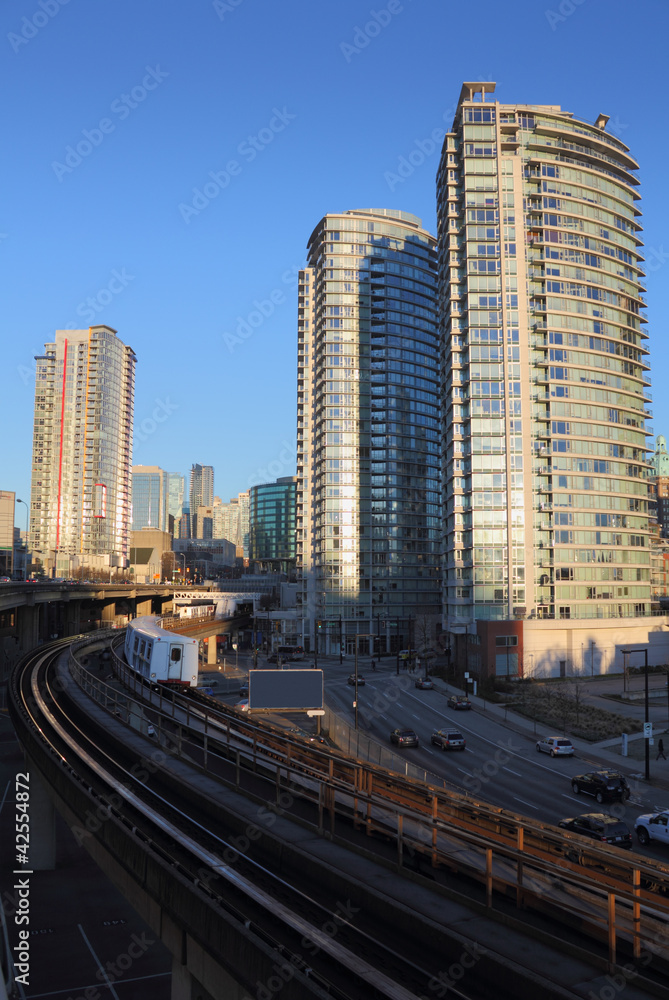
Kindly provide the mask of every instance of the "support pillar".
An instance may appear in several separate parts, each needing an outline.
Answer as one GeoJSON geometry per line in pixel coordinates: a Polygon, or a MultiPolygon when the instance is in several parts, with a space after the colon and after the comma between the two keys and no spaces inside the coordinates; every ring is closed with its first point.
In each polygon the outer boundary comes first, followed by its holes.
{"type": "Polygon", "coordinates": [[[81,606],[80,601],[70,601],[67,605],[65,611],[65,634],[68,636],[76,635],[81,632],[80,619],[80,614],[81,606]]]}
{"type": "Polygon", "coordinates": [[[151,615],[152,611],[152,598],[137,598],[135,606],[137,616],[151,615]]]}
{"type": "Polygon", "coordinates": [[[36,768],[31,766],[26,757],[26,770],[29,774],[29,785],[30,825],[29,868],[34,871],[43,871],[55,869],[56,851],[55,812],[53,803],[47,791],[44,783],[36,768]]]}
{"type": "Polygon", "coordinates": [[[17,608],[17,627],[19,647],[21,654],[28,652],[37,646],[39,642],[39,605],[25,605],[17,608]]]}
{"type": "Polygon", "coordinates": [[[248,992],[233,979],[225,970],[191,948],[195,962],[200,968],[202,978],[208,980],[210,986],[215,989],[215,993],[208,991],[201,983],[178,958],[173,957],[171,987],[171,1000],[245,1000],[248,996],[248,992]]]}
{"type": "Polygon", "coordinates": [[[116,613],[116,601],[111,601],[104,604],[102,608],[102,628],[109,627],[115,623],[116,613]]]}
{"type": "Polygon", "coordinates": [[[217,635],[208,636],[208,646],[207,661],[208,665],[217,665],[217,635]]]}

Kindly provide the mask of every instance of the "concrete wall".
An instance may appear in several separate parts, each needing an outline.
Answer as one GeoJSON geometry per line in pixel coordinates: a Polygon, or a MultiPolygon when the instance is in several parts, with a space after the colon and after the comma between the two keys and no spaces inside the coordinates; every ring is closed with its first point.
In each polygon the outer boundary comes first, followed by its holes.
{"type": "MultiPolygon", "coordinates": [[[[565,664],[564,672],[568,676],[582,673],[588,676],[623,670],[623,649],[648,649],[648,663],[652,666],[669,664],[669,616],[655,616],[651,618],[624,619],[527,620],[523,623],[523,676],[560,676],[562,660],[565,664]]],[[[629,655],[628,666],[644,665],[643,652],[629,655]]]]}

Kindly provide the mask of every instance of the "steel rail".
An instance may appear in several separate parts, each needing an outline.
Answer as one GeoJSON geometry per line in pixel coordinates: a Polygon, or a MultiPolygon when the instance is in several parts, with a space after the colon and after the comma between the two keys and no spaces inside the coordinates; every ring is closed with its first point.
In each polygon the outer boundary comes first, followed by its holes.
{"type": "MultiPolygon", "coordinates": [[[[65,760],[56,746],[46,735],[40,721],[45,718],[56,734],[97,777],[149,821],[199,862],[209,868],[299,935],[311,941],[347,971],[376,990],[382,989],[389,1000],[417,1000],[417,995],[392,980],[381,971],[329,936],[313,924],[227,865],[218,854],[205,848],[132,791],[81,747],[50,710],[39,688],[38,670],[45,665],[51,654],[43,652],[35,663],[31,679],[31,692],[41,716],[35,715],[24,700],[24,709],[52,750],[65,760]]],[[[168,809],[218,843],[222,854],[233,846],[151,789],[100,749],[66,713],[51,691],[47,677],[46,687],[62,717],[80,738],[93,746],[97,755],[104,758],[129,781],[139,786],[164,808],[168,809]]],[[[334,919],[336,914],[257,863],[245,858],[259,873],[311,907],[322,911],[323,922],[334,919]]],[[[337,923],[345,923],[352,933],[397,962],[399,957],[381,942],[355,927],[337,915],[337,923]]],[[[406,971],[428,983],[433,974],[402,958],[406,971]]],[[[467,1000],[472,996],[454,988],[450,995],[467,1000]]],[[[339,988],[335,986],[333,995],[338,995],[339,988]]],[[[108,808],[119,817],[118,810],[108,808]]]]}

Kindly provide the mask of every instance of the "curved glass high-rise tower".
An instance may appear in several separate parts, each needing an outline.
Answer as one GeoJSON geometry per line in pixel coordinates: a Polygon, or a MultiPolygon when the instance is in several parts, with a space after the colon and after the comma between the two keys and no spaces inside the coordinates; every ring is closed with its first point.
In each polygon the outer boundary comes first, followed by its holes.
{"type": "Polygon", "coordinates": [[[493,100],[494,83],[466,83],[463,87],[451,133],[446,136],[438,176],[438,200],[445,420],[444,603],[447,623],[497,619],[639,618],[650,613],[646,439],[649,392],[636,164],[624,143],[606,130],[606,115],[589,124],[556,106],[508,105],[493,100]]]}
{"type": "Polygon", "coordinates": [[[300,274],[298,324],[298,564],[302,578],[302,613],[306,621],[320,622],[319,647],[331,650],[341,641],[345,651],[351,651],[355,633],[368,636],[360,648],[383,649],[421,639],[411,631],[439,616],[438,545],[440,525],[439,422],[439,377],[435,239],[412,214],[382,209],[325,215],[314,231],[308,243],[308,267],[300,274]]]}

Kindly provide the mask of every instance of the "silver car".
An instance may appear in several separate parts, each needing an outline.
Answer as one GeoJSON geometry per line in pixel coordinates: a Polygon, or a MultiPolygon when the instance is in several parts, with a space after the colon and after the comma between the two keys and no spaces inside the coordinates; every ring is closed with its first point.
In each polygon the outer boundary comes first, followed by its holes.
{"type": "Polygon", "coordinates": [[[563,737],[553,736],[547,736],[540,740],[536,744],[537,751],[548,753],[553,757],[565,755],[574,755],[574,747],[570,740],[563,737]]]}

